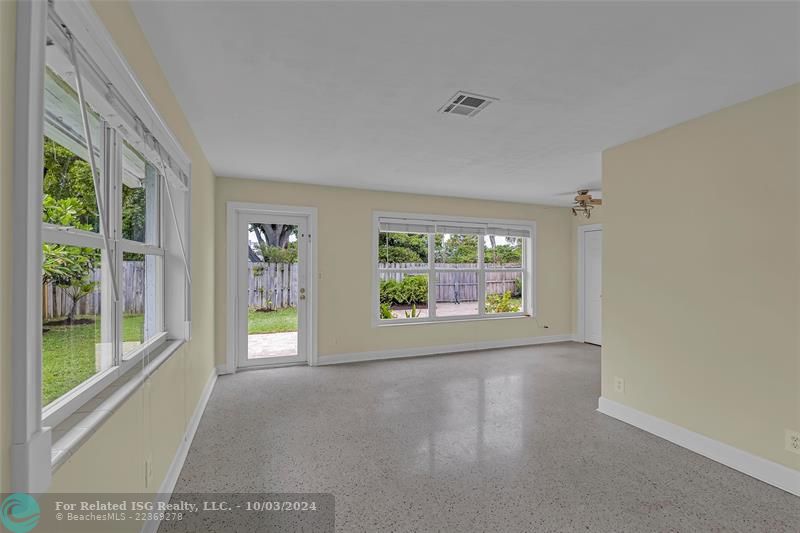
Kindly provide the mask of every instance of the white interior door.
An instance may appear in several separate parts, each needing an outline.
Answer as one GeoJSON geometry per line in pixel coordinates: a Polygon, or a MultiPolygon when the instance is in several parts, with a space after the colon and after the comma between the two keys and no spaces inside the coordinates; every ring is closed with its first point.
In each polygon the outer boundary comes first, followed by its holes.
{"type": "Polygon", "coordinates": [[[600,345],[602,345],[602,229],[584,232],[584,249],[583,253],[584,263],[584,336],[585,342],[600,345]]]}
{"type": "Polygon", "coordinates": [[[283,215],[262,215],[243,213],[239,215],[238,233],[239,249],[237,276],[238,294],[236,327],[238,332],[237,354],[237,367],[243,367],[306,362],[308,358],[308,345],[306,331],[311,294],[308,289],[306,262],[308,258],[308,217],[283,215]]]}

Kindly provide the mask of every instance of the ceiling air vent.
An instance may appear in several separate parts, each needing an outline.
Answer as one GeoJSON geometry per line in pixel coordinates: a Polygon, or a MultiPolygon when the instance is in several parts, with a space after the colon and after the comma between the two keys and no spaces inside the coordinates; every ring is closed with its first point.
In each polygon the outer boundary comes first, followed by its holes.
{"type": "Polygon", "coordinates": [[[440,108],[439,112],[443,113],[460,115],[469,117],[473,117],[488,106],[492,102],[497,100],[496,98],[488,97],[466,92],[459,91],[440,108]]]}

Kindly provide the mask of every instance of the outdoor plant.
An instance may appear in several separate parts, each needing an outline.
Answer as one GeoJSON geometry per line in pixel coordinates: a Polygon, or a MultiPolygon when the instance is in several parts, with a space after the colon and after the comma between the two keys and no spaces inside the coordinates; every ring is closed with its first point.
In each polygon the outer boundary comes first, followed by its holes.
{"type": "Polygon", "coordinates": [[[514,290],[512,296],[516,298],[520,297],[522,293],[522,282],[521,278],[515,278],[514,281],[514,290]]]}
{"type": "Polygon", "coordinates": [[[516,301],[512,300],[512,296],[510,291],[505,291],[502,295],[496,294],[487,295],[485,308],[487,313],[503,313],[518,312],[520,309],[520,304],[516,301]]]}
{"type": "Polygon", "coordinates": [[[422,275],[416,275],[412,276],[407,276],[401,281],[391,280],[383,280],[380,284],[380,303],[393,304],[406,305],[418,303],[427,303],[428,291],[428,282],[426,276],[422,275]]]}
{"type": "Polygon", "coordinates": [[[405,317],[408,318],[416,318],[420,316],[420,312],[416,309],[416,304],[412,304],[411,309],[410,311],[405,311],[405,317]]]}
{"type": "Polygon", "coordinates": [[[409,304],[426,303],[428,296],[428,284],[427,277],[423,275],[406,276],[401,283],[402,291],[402,295],[405,303],[409,304]]]}
{"type": "Polygon", "coordinates": [[[380,306],[380,318],[383,319],[390,319],[394,318],[392,314],[391,307],[391,305],[387,303],[381,303],[380,306]]]}
{"type": "Polygon", "coordinates": [[[283,264],[290,263],[296,263],[298,258],[296,242],[289,242],[285,248],[277,246],[263,244],[259,248],[264,262],[271,263],[279,263],[283,264]]]}
{"type": "MultiPolygon", "coordinates": [[[[71,302],[71,306],[65,321],[70,324],[75,321],[78,303],[95,290],[97,283],[91,280],[91,275],[100,259],[100,253],[96,249],[43,243],[42,284],[50,283],[66,290],[71,302]]],[[[76,198],[67,198],[57,199],[46,193],[43,198],[43,222],[73,227],[84,230],[91,230],[91,226],[81,221],[87,211],[76,198]]]]}
{"type": "Polygon", "coordinates": [[[383,304],[390,304],[400,302],[400,283],[392,279],[387,280],[382,280],[380,283],[380,302],[383,304]]]}
{"type": "Polygon", "coordinates": [[[71,324],[75,322],[79,301],[93,293],[98,283],[98,282],[86,278],[78,280],[73,280],[66,291],[71,300],[71,307],[66,318],[66,322],[71,324]]]}

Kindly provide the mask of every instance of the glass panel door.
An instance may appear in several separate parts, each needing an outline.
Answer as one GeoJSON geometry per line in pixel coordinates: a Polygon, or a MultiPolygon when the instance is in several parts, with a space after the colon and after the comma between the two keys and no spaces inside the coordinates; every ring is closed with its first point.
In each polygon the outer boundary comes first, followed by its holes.
{"type": "Polygon", "coordinates": [[[307,302],[310,296],[307,291],[305,276],[305,266],[308,239],[306,219],[302,217],[279,216],[240,215],[240,235],[243,245],[240,249],[238,324],[240,335],[238,365],[242,367],[306,361],[305,331],[307,302]]]}

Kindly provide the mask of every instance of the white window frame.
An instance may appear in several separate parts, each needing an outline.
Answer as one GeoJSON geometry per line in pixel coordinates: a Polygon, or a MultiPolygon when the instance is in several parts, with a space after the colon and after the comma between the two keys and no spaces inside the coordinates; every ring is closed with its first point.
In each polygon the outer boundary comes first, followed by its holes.
{"type": "Polygon", "coordinates": [[[372,288],[371,293],[372,327],[387,327],[404,325],[536,317],[536,290],[535,275],[536,253],[536,221],[490,218],[460,217],[427,214],[373,211],[371,259],[373,266],[372,288]],[[388,218],[432,221],[445,225],[449,223],[456,224],[492,227],[491,225],[520,227],[530,231],[530,237],[523,241],[522,268],[488,268],[484,261],[484,235],[478,235],[478,266],[473,269],[437,267],[435,256],[435,233],[428,233],[428,266],[417,269],[404,269],[380,268],[377,260],[379,252],[380,220],[388,218]],[[420,274],[428,274],[428,317],[418,318],[381,319],[379,315],[380,311],[380,275],[382,273],[401,272],[409,275],[420,274]],[[473,315],[447,316],[436,316],[435,290],[436,286],[436,273],[445,271],[478,272],[478,313],[473,315]],[[522,272],[523,281],[522,308],[520,312],[506,313],[486,313],[485,308],[485,274],[489,271],[522,272]]]}
{"type": "MultiPolygon", "coordinates": [[[[52,476],[51,455],[52,444],[51,427],[135,365],[141,364],[145,373],[162,360],[149,361],[149,355],[168,338],[184,341],[189,339],[191,329],[190,303],[191,285],[189,252],[191,164],[189,159],[147,96],[90,3],[56,0],[52,2],[19,2],[16,11],[15,127],[13,199],[13,235],[12,348],[11,490],[39,494],[47,490],[52,476]],[[115,112],[117,120],[139,117],[142,121],[128,131],[139,135],[133,145],[151,162],[160,161],[159,171],[167,177],[161,180],[161,246],[156,246],[115,238],[109,241],[112,260],[121,264],[123,251],[163,256],[160,280],[168,306],[160,318],[165,331],[144,344],[117,366],[95,376],[57,400],[59,409],[42,410],[42,351],[41,266],[43,241],[103,249],[103,234],[42,224],[42,170],[43,164],[45,49],[49,9],[55,10],[106,79],[100,80],[112,94],[107,102],[123,102],[132,113],[115,112]]],[[[116,309],[115,327],[121,327],[121,309],[116,309]]],[[[121,335],[117,333],[118,345],[115,351],[121,351],[121,335]]],[[[90,77],[97,74],[83,70],[82,76],[90,77]]],[[[94,96],[103,96],[94,88],[94,96]]]]}
{"type": "MultiPolygon", "coordinates": [[[[101,178],[101,196],[106,199],[110,252],[106,255],[104,238],[101,232],[94,232],[44,223],[42,227],[42,243],[48,243],[99,249],[110,262],[106,267],[112,270],[118,285],[122,283],[123,254],[127,252],[159,257],[159,264],[163,265],[165,250],[162,246],[163,240],[160,234],[165,216],[160,190],[164,181],[162,176],[156,176],[156,220],[147,220],[148,224],[155,223],[156,243],[151,244],[128,240],[122,237],[122,176],[123,142],[115,130],[103,123],[104,142],[100,143],[104,163],[101,178]]],[[[101,327],[109,327],[111,342],[111,367],[99,372],[44,407],[42,413],[42,422],[44,426],[54,427],[63,421],[110,384],[163,345],[168,340],[164,322],[164,288],[163,266],[156,266],[154,283],[158,289],[155,309],[157,333],[127,354],[123,353],[122,327],[124,306],[121,292],[116,302],[107,294],[103,293],[103,304],[112,308],[108,316],[112,323],[101,327]]],[[[148,165],[156,166],[148,161],[148,165]]]]}

